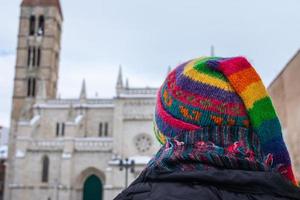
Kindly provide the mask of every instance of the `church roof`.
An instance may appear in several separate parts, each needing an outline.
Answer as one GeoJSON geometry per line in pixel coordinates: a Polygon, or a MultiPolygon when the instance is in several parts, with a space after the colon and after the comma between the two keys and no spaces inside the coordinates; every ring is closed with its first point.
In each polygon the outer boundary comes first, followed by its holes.
{"type": "Polygon", "coordinates": [[[62,8],[61,7],[60,0],[23,0],[21,4],[21,6],[53,6],[57,7],[59,11],[62,18],[63,18],[62,8]]]}

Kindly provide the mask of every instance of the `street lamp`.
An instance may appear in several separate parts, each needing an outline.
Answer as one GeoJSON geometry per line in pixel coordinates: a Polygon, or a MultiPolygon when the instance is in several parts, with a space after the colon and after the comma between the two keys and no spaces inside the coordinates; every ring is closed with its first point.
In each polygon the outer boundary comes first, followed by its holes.
{"type": "Polygon", "coordinates": [[[121,159],[119,161],[119,168],[121,172],[124,168],[125,170],[125,188],[129,187],[128,186],[128,171],[130,168],[130,172],[133,173],[135,172],[135,162],[136,161],[132,160],[130,162],[128,158],[125,158],[125,160],[121,159]]]}

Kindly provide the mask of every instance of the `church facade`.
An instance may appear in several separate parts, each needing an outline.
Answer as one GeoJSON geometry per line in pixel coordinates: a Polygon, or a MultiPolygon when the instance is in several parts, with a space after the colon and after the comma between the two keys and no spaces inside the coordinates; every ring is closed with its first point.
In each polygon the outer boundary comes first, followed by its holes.
{"type": "Polygon", "coordinates": [[[128,170],[128,182],[132,181],[140,172],[159,147],[152,133],[152,124],[157,88],[132,88],[123,83],[121,68],[117,78],[115,97],[109,99],[93,98],[87,98],[84,82],[79,97],[75,99],[63,99],[57,98],[57,88],[63,15],[59,0],[23,0],[21,6],[17,53],[11,120],[10,138],[5,188],[5,200],[13,200],[17,199],[28,200],[90,200],[92,195],[96,199],[110,200],[125,187],[126,183],[125,169],[120,170],[120,163],[127,164],[125,158],[128,158],[128,164],[135,167],[128,170]]]}

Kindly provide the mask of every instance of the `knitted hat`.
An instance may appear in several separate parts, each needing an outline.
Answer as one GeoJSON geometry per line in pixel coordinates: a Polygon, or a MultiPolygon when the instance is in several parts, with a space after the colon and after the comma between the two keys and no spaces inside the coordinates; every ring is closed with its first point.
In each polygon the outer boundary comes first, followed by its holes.
{"type": "MultiPolygon", "coordinates": [[[[207,162],[211,159],[216,167],[224,166],[228,168],[240,168],[236,166],[243,165],[241,169],[260,170],[275,170],[284,176],[295,184],[296,182],[292,169],[288,152],[282,137],[280,122],[276,114],[270,98],[259,76],[254,69],[245,58],[241,57],[230,58],[202,57],[182,64],[176,68],[170,73],[158,92],[154,128],[157,139],[163,144],[168,147],[173,142],[174,144],[189,143],[198,143],[191,146],[197,146],[197,153],[192,157],[195,157],[202,152],[198,159],[207,162]],[[208,154],[209,150],[214,153],[208,154]]],[[[162,157],[163,152],[159,152],[157,157],[162,157]]],[[[195,152],[193,148],[190,152],[195,152]]],[[[168,155],[172,156],[173,152],[168,155]]]]}

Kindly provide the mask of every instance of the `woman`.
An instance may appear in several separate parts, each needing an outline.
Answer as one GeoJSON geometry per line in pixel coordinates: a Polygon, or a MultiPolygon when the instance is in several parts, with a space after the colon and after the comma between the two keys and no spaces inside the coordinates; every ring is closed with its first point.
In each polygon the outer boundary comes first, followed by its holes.
{"type": "Polygon", "coordinates": [[[170,73],[158,92],[154,128],[157,139],[163,145],[141,174],[131,185],[115,198],[115,200],[203,200],[209,199],[228,200],[242,200],[247,199],[268,200],[300,199],[300,190],[293,173],[288,152],[282,137],[281,126],[271,101],[259,76],[246,59],[242,57],[228,58],[206,57],[192,60],[182,64],[170,73]]]}

